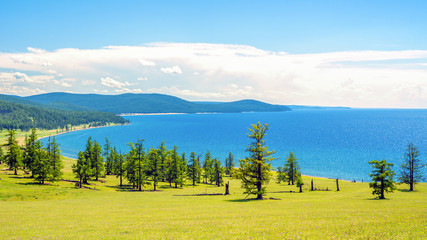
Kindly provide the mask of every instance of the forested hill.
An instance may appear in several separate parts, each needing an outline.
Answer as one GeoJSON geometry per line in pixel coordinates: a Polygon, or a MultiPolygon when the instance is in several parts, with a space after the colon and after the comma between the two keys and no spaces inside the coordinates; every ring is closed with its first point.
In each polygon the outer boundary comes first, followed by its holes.
{"type": "Polygon", "coordinates": [[[267,112],[290,111],[288,107],[281,105],[274,105],[253,100],[244,100],[232,102],[218,103],[213,104],[193,102],[188,101],[172,96],[160,94],[132,94],[110,95],[86,94],[54,93],[43,94],[26,97],[24,99],[38,103],[59,107],[63,109],[74,109],[83,108],[81,109],[109,112],[117,114],[126,113],[188,113],[211,112],[231,113],[232,112],[267,112]]]}
{"type": "Polygon", "coordinates": [[[59,128],[63,129],[73,126],[81,125],[102,126],[108,123],[115,123],[122,124],[126,123],[126,120],[112,113],[93,111],[75,111],[63,110],[28,101],[20,98],[2,95],[0,95],[0,129],[15,129],[28,130],[32,128],[53,129],[59,128]]]}

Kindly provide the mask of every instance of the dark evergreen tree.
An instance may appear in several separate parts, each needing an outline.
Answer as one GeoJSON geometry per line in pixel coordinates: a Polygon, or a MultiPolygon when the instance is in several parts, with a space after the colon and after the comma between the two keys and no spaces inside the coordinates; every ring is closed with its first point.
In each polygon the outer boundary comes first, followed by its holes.
{"type": "Polygon", "coordinates": [[[257,124],[252,124],[250,130],[249,128],[250,134],[247,135],[252,141],[250,145],[248,146],[246,151],[249,152],[249,157],[240,160],[240,167],[232,177],[242,180],[242,186],[245,190],[244,193],[249,195],[253,194],[257,195],[257,199],[263,199],[263,195],[266,191],[265,184],[270,180],[271,176],[271,166],[270,162],[275,159],[271,156],[275,151],[269,151],[264,139],[267,133],[268,128],[268,124],[262,125],[258,122],[257,124]]]}
{"type": "Polygon", "coordinates": [[[284,168],[284,172],[286,176],[286,180],[288,183],[289,186],[291,184],[294,185],[294,183],[298,178],[301,174],[299,170],[298,160],[293,153],[294,152],[290,152],[289,155],[286,160],[284,168]]]}
{"type": "Polygon", "coordinates": [[[226,158],[225,165],[226,165],[225,168],[225,174],[229,176],[231,176],[232,170],[233,169],[235,165],[234,161],[234,157],[231,152],[230,152],[228,157],[226,158]]]}
{"type": "Polygon", "coordinates": [[[415,147],[411,142],[407,147],[404,161],[401,165],[401,171],[400,175],[399,180],[402,183],[409,184],[410,188],[409,191],[413,191],[414,189],[414,185],[419,182],[424,180],[422,174],[421,169],[426,165],[422,163],[420,159],[419,160],[419,155],[420,155],[417,147],[415,147]]]}
{"type": "Polygon", "coordinates": [[[151,148],[148,154],[149,169],[150,175],[152,179],[153,183],[153,191],[156,191],[157,189],[158,182],[160,181],[161,173],[161,164],[162,164],[160,155],[159,154],[159,150],[157,149],[151,148]]]}
{"type": "Polygon", "coordinates": [[[123,154],[118,154],[116,148],[114,148],[116,147],[112,148],[110,152],[110,156],[113,161],[113,172],[116,176],[116,177],[120,178],[120,187],[122,187],[122,180],[125,175],[126,171],[125,166],[125,159],[123,154]]]}
{"type": "Polygon", "coordinates": [[[169,152],[166,148],[165,143],[163,140],[162,142],[158,148],[159,150],[159,155],[161,159],[161,168],[160,173],[161,171],[161,177],[162,181],[166,181],[166,168],[169,164],[167,163],[169,158],[168,156],[169,152]]]}
{"type": "Polygon", "coordinates": [[[372,194],[374,195],[378,195],[380,200],[381,199],[385,199],[384,194],[384,192],[393,192],[396,188],[394,184],[393,177],[396,174],[390,168],[394,165],[391,163],[387,163],[387,161],[385,160],[377,161],[379,160],[374,160],[369,162],[372,166],[374,169],[371,174],[369,174],[372,179],[372,181],[369,185],[373,190],[372,194]]]}
{"type": "Polygon", "coordinates": [[[279,166],[277,169],[277,180],[279,184],[283,181],[286,181],[287,177],[286,179],[286,173],[284,172],[284,168],[279,166]]]}
{"type": "Polygon", "coordinates": [[[196,155],[196,153],[192,152],[190,155],[190,157],[188,167],[188,177],[192,182],[193,186],[200,182],[200,171],[201,173],[200,165],[199,161],[196,155]]]}
{"type": "Polygon", "coordinates": [[[36,180],[40,182],[38,183],[44,184],[45,180],[50,177],[52,176],[52,165],[51,167],[49,156],[46,150],[42,148],[42,145],[40,141],[36,141],[34,144],[34,154],[33,158],[32,167],[35,181],[36,180]]]}
{"type": "Polygon", "coordinates": [[[25,140],[25,145],[23,153],[23,165],[24,169],[29,169],[32,173],[31,177],[34,177],[33,168],[33,163],[35,160],[35,152],[36,150],[34,145],[37,140],[37,136],[36,131],[34,128],[32,128],[31,133],[28,138],[26,135],[25,140]]]}
{"type": "Polygon", "coordinates": [[[111,145],[107,137],[106,138],[106,143],[104,145],[104,151],[105,165],[106,175],[109,175],[113,173],[113,160],[112,160],[110,152],[111,152],[111,145]]]}
{"type": "Polygon", "coordinates": [[[170,155],[171,157],[171,178],[172,182],[174,182],[176,188],[180,185],[182,186],[185,180],[184,175],[185,177],[185,173],[184,166],[182,160],[177,151],[177,147],[175,145],[172,150],[170,155]]]}
{"type": "Polygon", "coordinates": [[[208,180],[212,185],[212,183],[214,180],[214,174],[213,161],[211,157],[211,153],[208,151],[205,155],[205,159],[203,163],[203,183],[208,183],[208,180]]]}
{"type": "Polygon", "coordinates": [[[222,185],[223,183],[223,176],[224,170],[222,166],[221,167],[221,163],[218,159],[214,158],[213,160],[214,164],[214,179],[215,183],[218,187],[222,185]]]}
{"type": "MultiPolygon", "coordinates": [[[[83,154],[84,154],[85,161],[89,163],[90,170],[94,169],[93,168],[92,159],[93,159],[92,155],[93,153],[93,143],[91,137],[88,137],[85,150],[83,154]]],[[[88,184],[88,181],[89,179],[92,175],[84,175],[83,179],[83,183],[86,184],[88,184]]],[[[89,171],[92,173],[93,174],[93,171],[89,171]]]]}
{"type": "Polygon", "coordinates": [[[90,159],[86,158],[85,153],[80,151],[78,154],[78,158],[75,164],[72,165],[72,168],[73,172],[79,180],[79,186],[81,189],[83,182],[84,184],[84,179],[90,179],[88,178],[92,175],[92,171],[90,159]]]}
{"type": "Polygon", "coordinates": [[[16,132],[13,130],[9,130],[7,136],[7,142],[5,145],[7,149],[5,160],[6,164],[8,165],[11,170],[13,170],[15,175],[17,175],[17,171],[18,169],[22,164],[22,154],[21,149],[16,139],[16,132]]]}
{"type": "Polygon", "coordinates": [[[1,165],[4,161],[4,154],[3,149],[4,148],[0,147],[0,163],[1,165]]]}
{"type": "Polygon", "coordinates": [[[145,158],[145,154],[143,146],[143,141],[145,140],[140,139],[139,138],[135,144],[130,144],[131,148],[131,150],[129,153],[131,159],[132,157],[131,163],[132,161],[132,167],[135,174],[134,180],[136,185],[136,188],[140,191],[142,191],[142,187],[146,184],[147,184],[147,177],[145,173],[145,165],[146,167],[145,158]]]}
{"type": "Polygon", "coordinates": [[[102,154],[102,150],[100,145],[95,141],[94,141],[92,149],[91,158],[91,166],[93,170],[93,177],[95,177],[95,180],[98,181],[100,176],[101,177],[104,176],[104,164],[102,154]]]}
{"type": "Polygon", "coordinates": [[[61,152],[59,148],[59,144],[56,141],[55,136],[53,136],[51,141],[51,137],[49,137],[48,144],[47,152],[49,157],[49,164],[51,165],[52,171],[50,178],[51,181],[57,181],[61,179],[62,177],[62,170],[64,166],[63,165],[61,158],[61,152]]]}

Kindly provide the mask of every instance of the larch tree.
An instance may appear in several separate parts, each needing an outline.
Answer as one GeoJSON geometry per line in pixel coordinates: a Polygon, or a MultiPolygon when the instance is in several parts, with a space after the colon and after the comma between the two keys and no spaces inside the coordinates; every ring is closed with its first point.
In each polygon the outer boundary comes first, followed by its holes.
{"type": "Polygon", "coordinates": [[[145,171],[145,164],[146,166],[145,159],[145,153],[143,145],[144,140],[140,139],[139,138],[135,144],[131,144],[131,149],[130,154],[133,159],[134,164],[136,173],[136,178],[135,178],[138,191],[142,191],[142,187],[146,184],[147,181],[145,171]]]}
{"type": "Polygon", "coordinates": [[[175,146],[174,145],[170,155],[171,157],[171,178],[176,188],[177,188],[179,184],[181,186],[183,185],[185,180],[184,178],[185,174],[185,170],[183,164],[182,159],[178,153],[178,148],[175,146]]]}
{"type": "Polygon", "coordinates": [[[195,184],[200,182],[200,171],[201,173],[200,165],[199,161],[195,152],[191,152],[188,165],[188,170],[187,175],[188,173],[188,178],[192,181],[192,185],[194,186],[197,185],[195,184]]]}
{"type": "Polygon", "coordinates": [[[51,165],[52,171],[50,178],[51,181],[57,181],[61,179],[62,175],[63,164],[61,158],[61,152],[59,146],[59,145],[56,141],[55,136],[53,136],[51,141],[51,137],[49,137],[48,142],[47,152],[49,157],[49,164],[51,165]]]}
{"type": "Polygon", "coordinates": [[[93,170],[93,176],[94,176],[96,181],[98,181],[100,176],[101,177],[104,176],[104,164],[102,154],[102,150],[100,145],[95,141],[94,141],[92,149],[91,158],[91,166],[93,170]]]}
{"type": "Polygon", "coordinates": [[[401,183],[409,184],[410,190],[409,188],[409,192],[414,190],[414,185],[419,182],[424,180],[422,174],[421,169],[426,165],[422,163],[419,157],[420,155],[417,147],[415,147],[411,142],[406,149],[405,158],[402,164],[401,165],[401,170],[399,178],[398,178],[401,183]]]}
{"type": "Polygon", "coordinates": [[[265,184],[268,183],[271,177],[271,170],[272,168],[270,162],[275,159],[271,156],[275,151],[269,151],[264,139],[267,133],[269,126],[268,124],[263,125],[259,122],[256,124],[252,124],[248,136],[252,140],[251,144],[247,147],[246,151],[249,152],[249,156],[244,159],[240,159],[240,167],[232,177],[242,180],[242,186],[245,190],[244,193],[249,195],[253,194],[257,196],[256,199],[263,199],[263,195],[265,194],[266,190],[265,184]]]}
{"type": "Polygon", "coordinates": [[[112,148],[110,152],[110,156],[113,161],[113,173],[117,176],[115,177],[120,178],[120,187],[122,187],[122,180],[125,175],[126,171],[125,166],[125,159],[123,154],[117,152],[116,147],[112,148]]]}
{"type": "Polygon", "coordinates": [[[234,161],[234,157],[231,152],[230,152],[227,158],[226,157],[225,166],[226,164],[225,169],[225,174],[229,176],[231,176],[232,170],[233,169],[235,164],[234,161]]]}
{"type": "Polygon", "coordinates": [[[113,172],[113,161],[111,158],[110,151],[111,153],[111,144],[108,139],[107,137],[105,138],[106,142],[104,145],[104,152],[103,152],[105,160],[105,167],[106,175],[111,175],[113,172]]]}
{"type": "Polygon", "coordinates": [[[79,186],[81,189],[83,182],[84,184],[84,179],[88,179],[92,174],[92,171],[90,159],[87,159],[85,155],[85,153],[80,151],[78,154],[78,158],[75,164],[72,165],[72,170],[73,172],[79,180],[79,186]]]}
{"type": "Polygon", "coordinates": [[[387,163],[387,161],[385,160],[377,161],[379,160],[374,160],[369,162],[372,166],[374,168],[372,172],[372,174],[369,174],[372,179],[372,181],[369,185],[373,190],[372,194],[374,195],[378,195],[380,200],[381,199],[385,199],[384,194],[386,192],[393,192],[396,188],[394,184],[393,177],[396,174],[392,171],[391,167],[394,165],[391,163],[387,163]]]}
{"type": "Polygon", "coordinates": [[[159,150],[157,149],[151,148],[149,152],[148,153],[148,159],[150,176],[151,176],[153,183],[153,191],[156,191],[157,189],[158,182],[160,181],[161,173],[161,158],[159,154],[159,150]]]}
{"type": "Polygon", "coordinates": [[[50,177],[51,177],[52,173],[52,165],[51,167],[49,156],[46,150],[42,146],[41,142],[37,140],[34,144],[34,157],[33,161],[32,166],[34,177],[35,180],[39,181],[39,183],[44,184],[45,180],[50,177]]]}
{"type": "Polygon", "coordinates": [[[221,163],[218,159],[214,158],[213,160],[214,164],[214,179],[215,183],[219,188],[223,183],[223,176],[224,170],[222,166],[221,167],[221,163]]]}
{"type": "Polygon", "coordinates": [[[294,185],[295,182],[301,174],[299,170],[299,167],[298,160],[293,153],[294,152],[290,152],[286,160],[284,167],[284,172],[286,176],[286,180],[288,183],[289,186],[290,184],[294,185]]]}
{"type": "Polygon", "coordinates": [[[37,142],[37,137],[36,130],[33,128],[32,127],[31,134],[27,137],[26,135],[25,141],[25,145],[23,153],[23,163],[24,169],[28,169],[32,172],[31,177],[34,177],[33,168],[32,164],[33,165],[35,158],[35,150],[36,152],[35,145],[36,140],[37,142]]]}
{"type": "Polygon", "coordinates": [[[13,130],[9,130],[7,136],[7,141],[5,145],[7,149],[5,160],[6,164],[8,165],[11,170],[13,170],[15,175],[17,175],[17,171],[18,169],[22,164],[22,154],[20,146],[18,144],[16,137],[16,132],[13,130]]]}

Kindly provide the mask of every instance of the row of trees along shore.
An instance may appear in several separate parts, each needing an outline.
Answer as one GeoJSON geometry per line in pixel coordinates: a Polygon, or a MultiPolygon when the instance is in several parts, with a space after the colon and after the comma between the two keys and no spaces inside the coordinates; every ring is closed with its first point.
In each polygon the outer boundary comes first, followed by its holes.
{"type": "MultiPolygon", "coordinates": [[[[269,125],[257,123],[251,125],[248,136],[251,140],[251,144],[247,147],[248,157],[239,160],[239,167],[235,168],[234,157],[230,152],[225,161],[225,167],[221,166],[221,161],[212,157],[210,152],[205,153],[203,159],[193,151],[188,158],[184,153],[180,154],[176,146],[168,149],[163,141],[157,148],[145,149],[142,138],[129,143],[130,151],[126,153],[119,152],[116,147],[112,146],[107,137],[103,147],[96,141],[89,137],[84,151],[79,152],[76,162],[72,167],[73,172],[78,180],[76,186],[81,187],[90,180],[98,181],[106,175],[114,175],[120,179],[120,187],[123,187],[123,179],[126,179],[133,189],[140,191],[147,185],[152,184],[155,192],[159,182],[166,182],[172,187],[178,188],[189,182],[194,186],[201,183],[220,186],[224,183],[223,179],[225,175],[241,180],[244,193],[250,195],[256,195],[256,199],[262,199],[266,192],[266,184],[270,181],[273,174],[273,169],[270,162],[275,159],[272,155],[276,152],[270,150],[265,142],[265,138],[269,125]]],[[[7,136],[6,151],[6,155],[0,147],[0,163],[5,162],[15,174],[21,169],[43,185],[46,180],[53,181],[61,180],[63,166],[61,159],[59,146],[54,137],[49,137],[47,147],[43,147],[41,143],[37,138],[36,130],[32,129],[30,135],[25,137],[25,145],[20,147],[16,139],[16,134],[14,130],[9,130],[7,136]]],[[[385,160],[377,161],[369,161],[373,168],[370,186],[373,190],[373,194],[384,200],[384,192],[393,192],[395,188],[393,165],[385,160]]],[[[412,144],[408,144],[398,181],[409,185],[412,192],[415,184],[423,180],[421,169],[425,166],[419,158],[419,150],[412,144]]],[[[277,169],[277,183],[286,182],[290,185],[296,185],[302,193],[303,183],[298,160],[292,151],[287,157],[284,166],[277,169]]],[[[337,178],[337,191],[339,189],[337,178]]]]}

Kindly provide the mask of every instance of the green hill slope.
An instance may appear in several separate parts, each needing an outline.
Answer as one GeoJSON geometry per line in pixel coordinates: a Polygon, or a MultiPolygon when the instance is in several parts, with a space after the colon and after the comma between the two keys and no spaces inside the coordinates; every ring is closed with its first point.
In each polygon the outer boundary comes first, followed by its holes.
{"type": "Polygon", "coordinates": [[[160,94],[132,94],[110,95],[86,94],[53,93],[25,97],[24,99],[38,103],[51,105],[58,101],[63,106],[78,106],[85,109],[100,111],[110,112],[118,114],[123,113],[187,113],[210,112],[262,112],[285,111],[291,110],[285,106],[269,104],[253,100],[245,100],[233,102],[213,104],[192,102],[188,101],[172,96],[160,94]]]}

